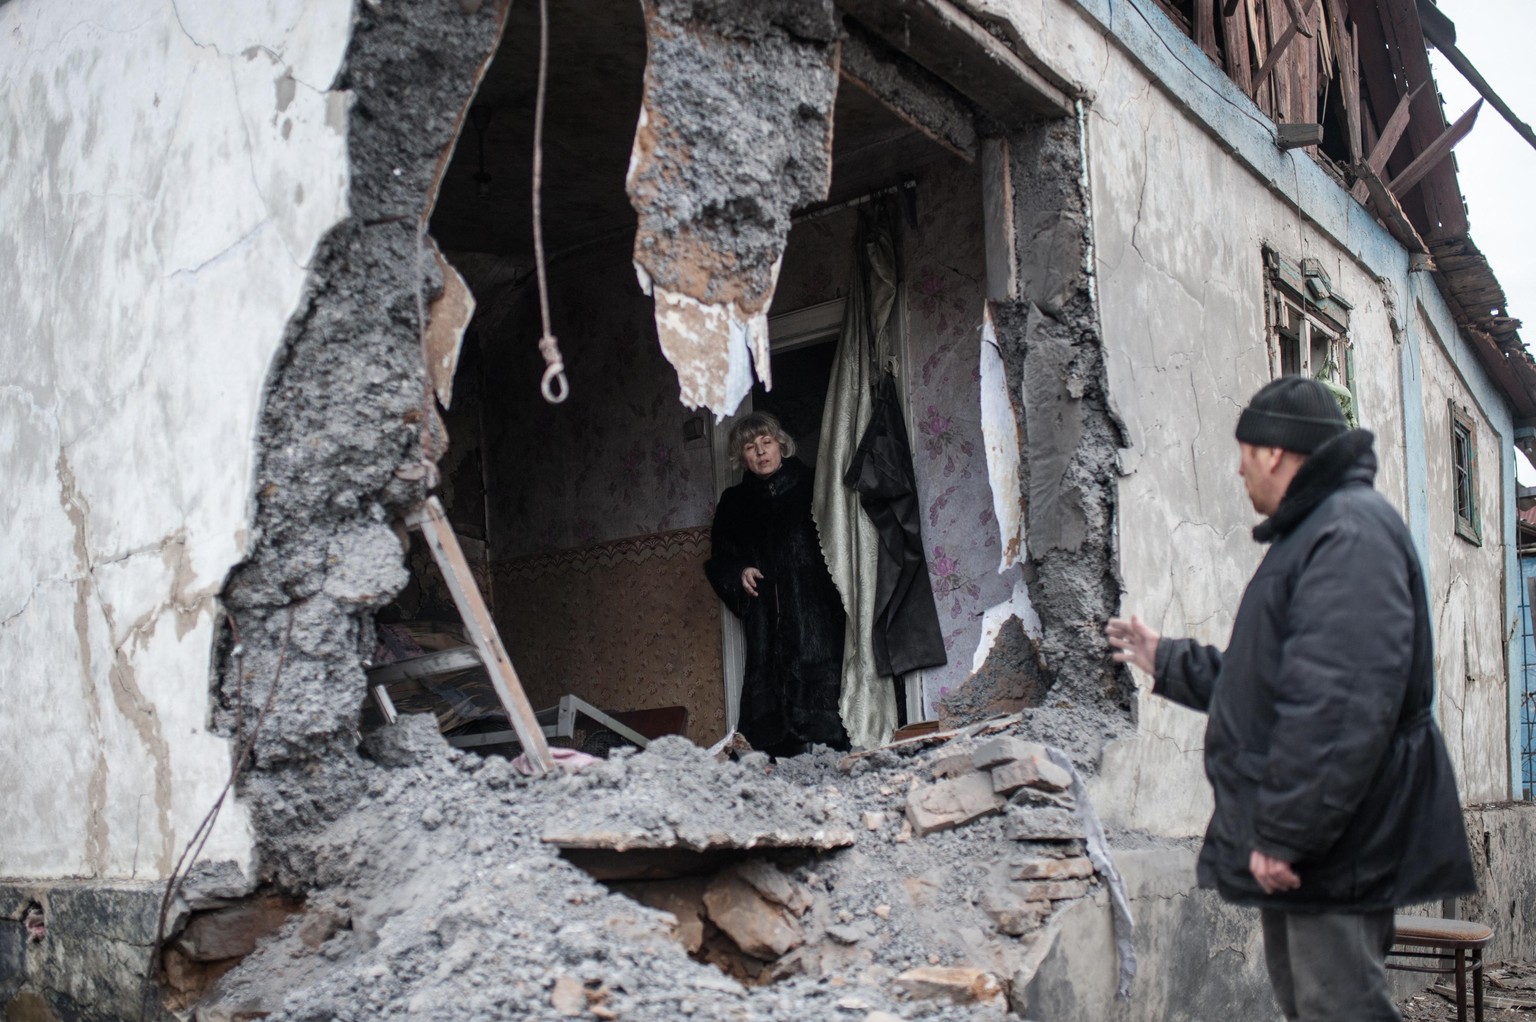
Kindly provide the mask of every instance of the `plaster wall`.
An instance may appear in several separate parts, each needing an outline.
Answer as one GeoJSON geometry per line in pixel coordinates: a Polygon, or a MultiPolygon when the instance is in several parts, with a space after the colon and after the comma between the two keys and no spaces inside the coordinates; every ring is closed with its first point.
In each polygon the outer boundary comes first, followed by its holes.
{"type": "Polygon", "coordinates": [[[1474,803],[1507,797],[1510,748],[1501,738],[1507,730],[1508,705],[1504,642],[1505,619],[1502,602],[1489,598],[1493,580],[1502,578],[1505,554],[1500,527],[1506,502],[1499,465],[1502,437],[1470,390],[1428,319],[1415,309],[1420,328],[1423,373],[1422,396],[1426,439],[1423,449],[1427,480],[1428,590],[1436,643],[1438,714],[1464,798],[1474,803]],[[1476,477],[1482,541],[1476,545],[1456,532],[1451,413],[1452,402],[1472,419],[1478,461],[1476,477]]]}
{"type": "MultiPolygon", "coordinates": [[[[1377,433],[1382,466],[1377,486],[1392,502],[1404,507],[1402,409],[1396,345],[1379,284],[1333,241],[1260,182],[1122,59],[1107,63],[1088,121],[1093,164],[1096,258],[1111,388],[1131,446],[1122,455],[1119,512],[1124,605],[1161,631],[1224,646],[1240,595],[1264,551],[1249,535],[1257,520],[1236,473],[1235,422],[1246,398],[1271,378],[1264,305],[1266,244],[1291,259],[1318,258],[1339,295],[1354,304],[1350,330],[1361,424],[1377,433]]],[[[1139,735],[1108,750],[1101,786],[1106,812],[1160,834],[1198,833],[1210,811],[1200,761],[1204,718],[1150,695],[1150,678],[1137,676],[1139,735]]]]}
{"type": "MultiPolygon", "coordinates": [[[[1418,381],[1401,368],[1416,359],[1425,331],[1405,313],[1415,297],[1429,309],[1427,320],[1445,333],[1449,318],[1437,294],[1411,277],[1406,253],[1303,152],[1277,150],[1271,123],[1151,3],[1090,0],[970,0],[972,10],[1004,20],[1016,38],[1084,96],[1093,232],[1090,258],[1105,344],[1111,396],[1129,442],[1119,461],[1118,538],[1124,606],[1164,632],[1224,644],[1243,588],[1263,552],[1248,535],[1256,520],[1237,477],[1233,428],[1242,403],[1271,376],[1265,334],[1263,248],[1268,245],[1290,260],[1317,259],[1339,295],[1354,305],[1350,329],[1361,424],[1377,433],[1378,489],[1403,511],[1418,538],[1436,533],[1422,506],[1443,490],[1433,475],[1424,482],[1422,412],[1418,381]]],[[[1204,720],[1150,695],[1150,679],[1136,677],[1136,736],[1110,744],[1093,791],[1103,813],[1116,823],[1166,835],[1197,835],[1209,816],[1209,793],[1200,764],[1204,720]]],[[[1461,707],[1441,706],[1446,731],[1466,729],[1464,746],[1485,751],[1459,760],[1463,769],[1490,780],[1468,790],[1502,793],[1497,766],[1507,775],[1507,716],[1496,634],[1477,622],[1472,650],[1492,693],[1463,719],[1461,707]]],[[[1498,607],[1505,588],[1500,550],[1458,561],[1461,579],[1485,606],[1498,607]]],[[[1475,377],[1473,392],[1488,393],[1468,351],[1453,360],[1475,377]]],[[[1488,466],[1485,499],[1497,508],[1499,468],[1488,466]]],[[[1502,442],[1490,439],[1490,457],[1502,458],[1502,442]]],[[[1426,363],[1425,376],[1439,377],[1446,369],[1426,363]]],[[[1450,669],[1441,640],[1441,673],[1450,669]]]]}
{"type": "MultiPolygon", "coordinates": [[[[0,762],[9,797],[0,801],[0,868],[10,876],[158,877],[165,874],[229,775],[230,742],[208,731],[210,663],[222,580],[246,550],[256,421],[265,377],[305,285],[307,267],[320,236],[347,212],[346,95],[330,91],[352,27],[349,0],[279,0],[237,7],[214,0],[96,0],[67,4],[14,0],[0,7],[0,107],[11,129],[0,157],[0,206],[7,210],[7,230],[0,235],[0,290],[7,296],[0,355],[7,367],[0,416],[7,481],[0,503],[9,541],[0,571],[0,762]]],[[[206,850],[210,857],[246,860],[251,840],[240,807],[228,806],[206,850]]]]}

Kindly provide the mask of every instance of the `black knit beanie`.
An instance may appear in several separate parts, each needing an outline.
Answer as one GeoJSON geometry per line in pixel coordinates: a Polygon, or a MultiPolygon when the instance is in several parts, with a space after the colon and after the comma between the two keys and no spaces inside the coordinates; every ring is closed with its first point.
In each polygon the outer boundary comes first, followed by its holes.
{"type": "Polygon", "coordinates": [[[1308,455],[1325,442],[1347,431],[1349,427],[1338,402],[1322,383],[1303,376],[1287,375],[1274,380],[1259,390],[1240,414],[1236,429],[1236,439],[1255,446],[1276,447],[1308,455]]]}

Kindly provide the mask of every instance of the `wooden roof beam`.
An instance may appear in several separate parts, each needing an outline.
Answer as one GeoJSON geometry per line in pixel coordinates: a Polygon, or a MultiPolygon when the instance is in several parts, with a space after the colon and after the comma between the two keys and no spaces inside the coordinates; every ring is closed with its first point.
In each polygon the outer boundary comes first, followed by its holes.
{"type": "Polygon", "coordinates": [[[1067,116],[1074,107],[1068,94],[949,0],[838,0],[839,6],[882,39],[949,84],[1005,128],[1015,128],[1034,118],[1067,116]]]}

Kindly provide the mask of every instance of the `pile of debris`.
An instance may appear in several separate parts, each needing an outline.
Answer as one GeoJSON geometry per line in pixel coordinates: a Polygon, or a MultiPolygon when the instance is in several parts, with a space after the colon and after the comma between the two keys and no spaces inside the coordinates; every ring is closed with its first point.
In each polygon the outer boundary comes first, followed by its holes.
{"type": "MultiPolygon", "coordinates": [[[[337,790],[365,790],[368,795],[321,832],[289,835],[285,856],[303,855],[327,881],[205,993],[193,1011],[200,1020],[593,1018],[625,1020],[843,1018],[851,1020],[1001,1018],[1050,948],[1056,909],[1101,891],[1109,861],[1093,847],[1069,761],[1019,737],[1019,718],[929,741],[846,756],[827,750],[777,763],[756,752],[722,763],[682,738],[668,738],[554,778],[528,780],[501,759],[446,749],[428,717],[404,717],[364,742],[365,757],[327,768],[342,773],[337,790]]],[[[238,904],[192,915],[186,930],[207,946],[216,939],[220,913],[234,919],[238,904]]]]}

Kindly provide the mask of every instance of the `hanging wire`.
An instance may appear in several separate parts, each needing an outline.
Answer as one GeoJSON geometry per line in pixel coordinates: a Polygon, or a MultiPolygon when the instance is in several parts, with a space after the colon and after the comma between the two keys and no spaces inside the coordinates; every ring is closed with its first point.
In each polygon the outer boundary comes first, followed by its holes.
{"type": "Polygon", "coordinates": [[[539,60],[537,81],[533,146],[532,193],[532,215],[537,285],[542,321],[542,334],[538,346],[546,365],[541,381],[541,392],[545,400],[554,405],[562,402],[569,396],[569,386],[557,340],[552,334],[542,230],[541,192],[542,188],[542,143],[548,56],[548,27],[547,0],[540,0],[539,60]]]}

